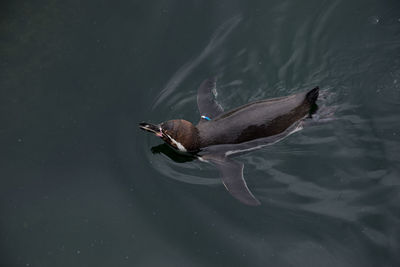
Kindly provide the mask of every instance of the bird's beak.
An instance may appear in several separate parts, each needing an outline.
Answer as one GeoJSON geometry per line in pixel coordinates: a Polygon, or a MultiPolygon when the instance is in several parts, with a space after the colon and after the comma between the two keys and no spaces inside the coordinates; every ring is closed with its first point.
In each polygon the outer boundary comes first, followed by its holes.
{"type": "Polygon", "coordinates": [[[143,122],[139,124],[140,129],[150,132],[151,132],[160,137],[162,137],[162,134],[161,129],[159,125],[155,125],[150,123],[147,123],[143,122]]]}

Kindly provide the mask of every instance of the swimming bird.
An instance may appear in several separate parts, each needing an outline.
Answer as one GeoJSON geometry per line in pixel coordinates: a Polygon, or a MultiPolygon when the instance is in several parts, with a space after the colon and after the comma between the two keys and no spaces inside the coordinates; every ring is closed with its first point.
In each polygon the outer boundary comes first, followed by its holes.
{"type": "Polygon", "coordinates": [[[210,78],[201,83],[197,93],[197,103],[200,114],[200,121],[195,125],[185,119],[178,119],[170,120],[157,124],[143,122],[139,124],[140,128],[154,134],[177,151],[197,157],[199,160],[212,163],[219,169],[222,181],[227,190],[237,199],[245,204],[254,206],[261,205],[250,191],[243,177],[243,163],[233,160],[232,157],[276,142],[301,128],[305,118],[309,117],[316,108],[316,103],[319,93],[319,86],[308,91],[277,98],[255,101],[225,112],[215,99],[213,91],[216,87],[216,78],[210,78]]]}

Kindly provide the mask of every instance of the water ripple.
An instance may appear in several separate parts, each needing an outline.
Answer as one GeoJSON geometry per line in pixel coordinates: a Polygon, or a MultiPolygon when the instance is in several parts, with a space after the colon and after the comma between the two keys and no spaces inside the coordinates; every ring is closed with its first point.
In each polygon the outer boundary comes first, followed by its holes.
{"type": "Polygon", "coordinates": [[[154,168],[168,178],[195,185],[218,185],[208,191],[212,198],[204,194],[185,200],[185,211],[196,207],[192,220],[202,222],[206,231],[205,238],[212,238],[215,243],[242,256],[245,245],[253,249],[245,251],[254,262],[265,263],[265,257],[276,266],[306,266],[310,265],[323,266],[378,266],[377,262],[387,258],[395,261],[399,246],[397,225],[400,221],[399,209],[400,161],[398,150],[400,146],[399,118],[400,84],[399,60],[393,58],[393,51],[399,51],[398,25],[383,25],[384,15],[377,24],[368,23],[368,16],[352,21],[355,25],[347,24],[340,19],[341,12],[356,12],[354,7],[344,10],[344,2],[339,0],[310,7],[304,14],[288,18],[287,12],[304,4],[282,1],[255,17],[237,16],[218,27],[206,48],[176,72],[158,96],[153,107],[160,119],[183,118],[196,122],[199,115],[195,106],[196,87],[204,77],[200,65],[210,59],[210,69],[218,75],[218,100],[226,110],[251,101],[294,93],[319,85],[323,89],[320,100],[321,110],[334,111],[335,120],[313,127],[309,127],[272,146],[238,157],[245,165],[244,174],[251,189],[263,205],[256,210],[241,206],[230,198],[222,186],[217,172],[212,166],[196,161],[178,163],[160,154],[152,154],[147,147],[159,144],[153,139],[142,145],[154,168]],[[377,251],[376,262],[370,263],[367,255],[377,251]],[[185,88],[189,76],[196,76],[189,88],[185,88]],[[359,34],[354,30],[360,28],[365,32],[359,34]],[[391,38],[381,38],[383,33],[391,38]]]}

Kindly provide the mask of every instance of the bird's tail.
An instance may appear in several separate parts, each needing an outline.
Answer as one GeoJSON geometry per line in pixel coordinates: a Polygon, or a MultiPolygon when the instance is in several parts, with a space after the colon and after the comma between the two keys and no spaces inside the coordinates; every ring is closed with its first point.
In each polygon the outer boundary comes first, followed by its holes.
{"type": "Polygon", "coordinates": [[[308,92],[306,95],[306,100],[311,104],[315,104],[316,101],[318,97],[319,93],[319,88],[318,86],[308,92]]]}

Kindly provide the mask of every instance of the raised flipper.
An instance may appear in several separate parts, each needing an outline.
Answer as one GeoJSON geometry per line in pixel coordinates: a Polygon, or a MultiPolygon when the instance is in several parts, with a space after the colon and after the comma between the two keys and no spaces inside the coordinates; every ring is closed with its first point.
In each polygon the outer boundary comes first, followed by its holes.
{"type": "Polygon", "coordinates": [[[215,88],[216,83],[216,79],[215,78],[211,78],[202,82],[198,89],[197,98],[197,102],[199,111],[201,116],[205,116],[212,119],[223,113],[223,108],[216,102],[213,91],[215,88]]]}
{"type": "Polygon", "coordinates": [[[222,181],[224,185],[231,195],[243,203],[249,205],[253,206],[257,206],[261,204],[253,195],[248,188],[243,176],[243,163],[238,162],[226,157],[221,155],[217,155],[209,154],[210,155],[205,155],[201,158],[208,161],[216,165],[220,172],[222,181]]]}

